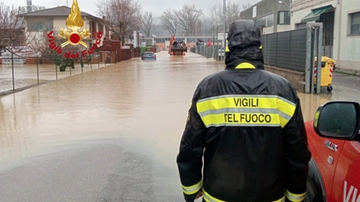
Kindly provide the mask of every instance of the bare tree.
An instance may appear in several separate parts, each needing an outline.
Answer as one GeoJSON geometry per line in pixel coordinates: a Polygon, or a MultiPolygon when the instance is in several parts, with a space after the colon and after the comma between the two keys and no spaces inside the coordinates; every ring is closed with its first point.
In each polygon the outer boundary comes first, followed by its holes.
{"type": "Polygon", "coordinates": [[[10,51],[9,47],[14,46],[19,46],[24,44],[25,43],[25,39],[24,28],[22,19],[18,17],[19,11],[19,9],[15,9],[14,7],[7,6],[2,3],[0,3],[0,48],[4,48],[9,50],[10,51]]]}
{"type": "Polygon", "coordinates": [[[178,23],[178,19],[176,15],[175,16],[175,11],[173,11],[169,9],[167,9],[162,15],[160,18],[161,23],[165,29],[169,32],[170,35],[176,35],[177,33],[178,23]]]}
{"type": "Polygon", "coordinates": [[[220,5],[215,5],[215,6],[211,8],[210,13],[211,18],[216,24],[218,27],[216,28],[223,31],[225,19],[226,17],[226,24],[228,25],[233,22],[240,19],[240,16],[241,8],[239,4],[237,4],[229,2],[226,6],[226,11],[225,16],[223,10],[223,6],[219,4],[220,5]]]}
{"type": "Polygon", "coordinates": [[[201,9],[197,10],[194,5],[183,5],[183,8],[180,10],[175,12],[176,17],[177,16],[179,24],[179,29],[180,27],[183,31],[183,35],[184,34],[188,36],[193,36],[201,33],[198,32],[202,29],[201,28],[202,25],[201,20],[199,23],[199,17],[203,14],[201,9]]]}
{"type": "Polygon", "coordinates": [[[153,33],[154,30],[155,32],[155,28],[154,24],[156,19],[152,14],[152,12],[145,12],[142,16],[142,24],[141,29],[145,34],[148,37],[150,37],[151,33],[153,33]]]}
{"type": "Polygon", "coordinates": [[[226,19],[227,25],[229,25],[233,22],[237,20],[238,20],[242,19],[240,18],[241,6],[238,4],[230,3],[227,5],[226,14],[226,19]]]}
{"type": "Polygon", "coordinates": [[[100,16],[106,16],[107,23],[110,29],[121,41],[124,46],[126,38],[131,38],[133,31],[140,29],[141,23],[141,6],[136,2],[132,0],[103,0],[98,4],[97,4],[100,16]]]}
{"type": "Polygon", "coordinates": [[[223,18],[224,20],[223,13],[223,9],[221,5],[220,4],[213,6],[210,10],[210,17],[214,24],[215,24],[214,28],[217,30],[221,30],[220,26],[223,25],[224,21],[223,18]]]}
{"type": "Polygon", "coordinates": [[[244,3],[246,4],[242,4],[242,9],[245,10],[252,7],[252,4],[250,3],[244,3]]]}
{"type": "MultiPolygon", "coordinates": [[[[31,9],[32,12],[46,9],[47,8],[43,6],[39,6],[33,5],[32,4],[31,9]]],[[[18,9],[20,9],[19,13],[24,14],[22,13],[27,13],[28,11],[28,7],[26,6],[22,6],[18,9]]]]}

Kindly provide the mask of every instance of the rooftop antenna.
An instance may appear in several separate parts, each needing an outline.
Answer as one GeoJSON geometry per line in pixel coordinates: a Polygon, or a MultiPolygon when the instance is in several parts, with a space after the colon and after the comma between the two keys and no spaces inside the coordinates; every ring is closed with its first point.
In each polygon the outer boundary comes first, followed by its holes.
{"type": "Polygon", "coordinates": [[[68,0],[66,0],[66,4],[68,7],[68,0]]]}

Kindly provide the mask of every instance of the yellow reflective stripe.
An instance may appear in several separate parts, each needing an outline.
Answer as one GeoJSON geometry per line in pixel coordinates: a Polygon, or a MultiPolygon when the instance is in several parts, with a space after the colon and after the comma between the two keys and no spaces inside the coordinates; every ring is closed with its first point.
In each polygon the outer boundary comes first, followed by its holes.
{"type": "Polygon", "coordinates": [[[286,198],[293,202],[300,202],[304,200],[305,198],[306,192],[305,192],[301,194],[296,194],[289,192],[291,191],[286,190],[285,194],[286,198]]]}
{"type": "Polygon", "coordinates": [[[250,63],[246,62],[242,62],[244,63],[241,63],[234,68],[237,69],[241,69],[250,68],[255,69],[255,66],[250,63]]]}
{"type": "Polygon", "coordinates": [[[212,196],[203,189],[203,199],[207,202],[225,202],[225,201],[218,199],[212,196]]]}
{"type": "MultiPolygon", "coordinates": [[[[203,193],[203,199],[207,202],[225,202],[225,201],[218,199],[212,196],[203,189],[202,191],[203,193]]],[[[271,202],[285,202],[285,196],[277,200],[271,202]]]]}
{"type": "Polygon", "coordinates": [[[291,117],[293,116],[295,112],[296,106],[293,102],[287,100],[281,97],[278,97],[277,102],[279,113],[281,118],[280,119],[282,128],[283,126],[284,128],[290,119],[285,118],[286,116],[291,117]]]}
{"type": "Polygon", "coordinates": [[[285,202],[285,196],[277,200],[271,202],[285,202]]]}
{"type": "Polygon", "coordinates": [[[197,110],[200,113],[210,110],[215,110],[225,108],[270,108],[277,109],[278,105],[277,100],[277,96],[253,95],[225,95],[221,96],[217,96],[203,99],[199,100],[196,104],[197,110]]]}
{"type": "Polygon", "coordinates": [[[191,195],[196,193],[202,188],[202,184],[203,182],[201,179],[201,181],[194,185],[190,186],[186,186],[182,185],[183,192],[187,195],[191,195]]]}
{"type": "Polygon", "coordinates": [[[196,103],[197,111],[203,121],[204,125],[208,127],[227,126],[270,126],[275,127],[279,126],[284,127],[294,114],[296,106],[295,104],[281,97],[273,95],[226,95],[222,96],[219,96],[202,99],[196,103]]]}
{"type": "Polygon", "coordinates": [[[229,48],[228,47],[228,40],[226,40],[226,43],[225,52],[230,52],[229,48]]]}
{"type": "Polygon", "coordinates": [[[253,126],[258,127],[262,126],[269,127],[279,127],[281,126],[281,122],[278,114],[273,114],[251,113],[237,113],[233,114],[224,113],[220,114],[213,114],[202,117],[202,120],[204,124],[207,128],[211,127],[232,126],[253,126]]]}

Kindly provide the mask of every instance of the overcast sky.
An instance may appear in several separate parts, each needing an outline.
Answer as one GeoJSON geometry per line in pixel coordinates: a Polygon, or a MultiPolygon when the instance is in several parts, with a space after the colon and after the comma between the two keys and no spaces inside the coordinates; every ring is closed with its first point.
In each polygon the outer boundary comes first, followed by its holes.
{"type": "MultiPolygon", "coordinates": [[[[142,7],[142,11],[151,11],[154,16],[160,16],[167,8],[172,8],[176,10],[180,10],[184,4],[191,4],[189,5],[195,4],[197,9],[202,9],[205,15],[208,15],[209,11],[212,7],[216,5],[223,4],[223,0],[136,0],[142,7]]],[[[45,6],[46,8],[50,8],[58,6],[68,5],[70,7],[73,1],[74,0],[32,0],[32,5],[39,6],[45,6]]],[[[82,12],[86,12],[93,15],[97,15],[97,3],[100,0],[78,0],[79,6],[82,12]]],[[[5,5],[11,6],[11,4],[17,7],[20,5],[25,7],[27,0],[0,0],[0,2],[4,2],[5,5]]],[[[242,5],[242,4],[251,3],[253,4],[261,0],[226,0],[227,3],[231,2],[232,3],[236,3],[242,5]]]]}

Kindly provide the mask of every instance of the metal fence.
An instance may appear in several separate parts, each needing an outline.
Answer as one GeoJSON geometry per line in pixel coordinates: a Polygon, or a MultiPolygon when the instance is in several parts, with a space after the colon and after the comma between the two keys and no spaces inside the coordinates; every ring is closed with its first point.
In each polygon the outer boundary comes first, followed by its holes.
{"type": "Polygon", "coordinates": [[[305,72],[307,47],[307,29],[300,29],[296,30],[263,35],[262,38],[262,43],[264,59],[264,63],[267,65],[274,66],[280,68],[288,69],[303,72],[305,72]]]}
{"type": "Polygon", "coordinates": [[[224,61],[224,54],[223,52],[219,52],[219,50],[221,47],[221,41],[219,40],[214,42],[215,45],[210,46],[208,47],[205,45],[195,46],[190,48],[190,52],[199,54],[207,58],[212,58],[218,61],[224,61]]]}
{"type": "Polygon", "coordinates": [[[43,59],[39,58],[2,58],[2,64],[0,64],[0,96],[3,95],[21,90],[26,89],[30,87],[53,81],[75,75],[101,68],[107,65],[106,63],[101,63],[99,56],[94,55],[94,57],[92,63],[82,65],[79,63],[75,63],[72,67],[68,65],[64,71],[60,71],[60,67],[55,64],[41,64],[43,59]],[[31,64],[29,64],[29,60],[32,60],[31,64]],[[26,64],[23,62],[26,61],[26,64]]]}

